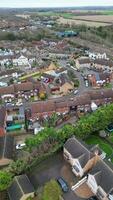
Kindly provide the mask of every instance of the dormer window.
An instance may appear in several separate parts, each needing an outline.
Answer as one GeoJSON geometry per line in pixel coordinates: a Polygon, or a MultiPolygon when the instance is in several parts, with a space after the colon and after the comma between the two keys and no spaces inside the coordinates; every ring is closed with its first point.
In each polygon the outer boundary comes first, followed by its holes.
{"type": "Polygon", "coordinates": [[[75,165],[73,165],[73,169],[78,173],[80,172],[79,168],[75,165]]]}

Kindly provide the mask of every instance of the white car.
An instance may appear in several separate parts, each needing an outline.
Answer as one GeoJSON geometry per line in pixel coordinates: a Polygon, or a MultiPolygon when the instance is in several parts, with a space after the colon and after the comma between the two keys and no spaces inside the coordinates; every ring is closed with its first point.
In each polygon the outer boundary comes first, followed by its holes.
{"type": "Polygon", "coordinates": [[[88,81],[85,81],[85,86],[88,87],[89,86],[88,81]]]}
{"type": "Polygon", "coordinates": [[[19,143],[21,144],[17,144],[16,147],[17,150],[20,150],[24,148],[26,144],[24,143],[19,143]]]}
{"type": "Polygon", "coordinates": [[[36,135],[37,134],[42,130],[44,130],[44,127],[40,127],[42,126],[39,127],[34,129],[34,134],[36,135]]]}
{"type": "Polygon", "coordinates": [[[18,102],[17,101],[16,106],[22,106],[24,104],[22,102],[18,102]]]}
{"type": "Polygon", "coordinates": [[[75,96],[78,92],[78,90],[75,90],[74,93],[75,96]]]}

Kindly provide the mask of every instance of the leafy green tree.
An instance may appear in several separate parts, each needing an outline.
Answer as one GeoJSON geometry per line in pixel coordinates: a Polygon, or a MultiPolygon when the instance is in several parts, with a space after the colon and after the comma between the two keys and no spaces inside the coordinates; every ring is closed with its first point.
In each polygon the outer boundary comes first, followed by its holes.
{"type": "Polygon", "coordinates": [[[4,191],[5,190],[10,186],[12,179],[12,174],[4,170],[5,171],[0,171],[0,191],[4,191]]]}
{"type": "Polygon", "coordinates": [[[60,200],[60,196],[62,195],[62,192],[58,184],[55,180],[51,180],[50,182],[46,183],[45,187],[44,185],[44,190],[42,200],[54,200],[52,199],[56,200],[60,200]]]}
{"type": "Polygon", "coordinates": [[[23,160],[18,159],[17,161],[13,161],[9,166],[9,170],[12,174],[17,175],[18,175],[24,172],[26,168],[26,162],[27,161],[23,160]]]}
{"type": "Polygon", "coordinates": [[[48,121],[49,125],[49,127],[55,127],[56,123],[56,122],[58,119],[58,115],[55,113],[53,113],[51,117],[50,117],[48,121]]]}

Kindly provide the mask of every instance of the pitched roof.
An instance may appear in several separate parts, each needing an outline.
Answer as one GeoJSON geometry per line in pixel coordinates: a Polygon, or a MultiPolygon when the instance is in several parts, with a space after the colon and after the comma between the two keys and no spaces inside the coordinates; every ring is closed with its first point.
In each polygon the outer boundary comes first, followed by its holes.
{"type": "Polygon", "coordinates": [[[95,59],[94,62],[96,64],[103,65],[111,67],[113,67],[113,61],[104,59],[95,59]]]}
{"type": "Polygon", "coordinates": [[[81,158],[79,157],[83,154],[87,154],[89,160],[90,156],[90,153],[87,148],[74,137],[71,137],[73,138],[68,139],[64,145],[64,147],[73,157],[74,158],[81,158]]]}
{"type": "Polygon", "coordinates": [[[23,83],[17,84],[13,87],[15,87],[15,92],[22,91],[26,91],[33,90],[33,83],[31,82],[27,82],[23,83]]]}
{"type": "Polygon", "coordinates": [[[0,110],[0,127],[4,127],[5,123],[6,113],[6,108],[5,107],[1,107],[0,110]]]}
{"type": "Polygon", "coordinates": [[[80,64],[84,64],[91,63],[90,59],[88,58],[81,58],[83,59],[78,59],[78,60],[80,64]]]}
{"type": "Polygon", "coordinates": [[[96,165],[91,169],[89,173],[95,176],[95,178],[98,182],[98,186],[99,185],[103,188],[106,193],[108,193],[113,187],[113,169],[110,168],[103,160],[99,160],[96,165]],[[102,173],[99,173],[100,172],[102,173]]]}
{"type": "Polygon", "coordinates": [[[34,189],[31,183],[30,182],[30,181],[26,175],[19,175],[21,176],[16,176],[13,181],[13,182],[9,188],[8,187],[8,191],[9,199],[12,200],[20,200],[23,196],[25,194],[29,194],[34,192],[34,189]]]}
{"type": "Polygon", "coordinates": [[[5,136],[1,136],[0,139],[0,159],[4,158],[11,159],[12,159],[13,153],[14,139],[12,136],[6,135],[5,136]]]}
{"type": "Polygon", "coordinates": [[[15,90],[14,92],[14,86],[12,85],[10,86],[4,87],[0,87],[0,93],[1,95],[8,94],[14,94],[15,90]]]}
{"type": "Polygon", "coordinates": [[[88,160],[89,160],[90,156],[90,154],[86,153],[83,154],[78,158],[79,162],[81,165],[81,167],[84,167],[88,160]]]}
{"type": "Polygon", "coordinates": [[[105,80],[110,78],[111,76],[111,74],[106,72],[102,73],[99,73],[100,80],[105,80]]]}
{"type": "Polygon", "coordinates": [[[12,86],[2,87],[0,89],[0,95],[9,94],[14,94],[18,92],[19,91],[25,91],[23,92],[28,91],[35,89],[38,89],[42,91],[46,91],[45,90],[44,84],[41,84],[41,83],[37,81],[33,83],[34,82],[28,81],[27,82],[16,84],[10,85],[12,86]]]}
{"type": "Polygon", "coordinates": [[[36,103],[32,103],[30,107],[32,113],[40,113],[52,111],[55,111],[55,105],[54,101],[43,101],[36,103]]]}

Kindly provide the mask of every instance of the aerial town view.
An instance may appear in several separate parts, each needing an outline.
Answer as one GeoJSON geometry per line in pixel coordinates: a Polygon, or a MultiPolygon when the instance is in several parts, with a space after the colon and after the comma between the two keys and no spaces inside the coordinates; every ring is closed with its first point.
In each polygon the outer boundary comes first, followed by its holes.
{"type": "Polygon", "coordinates": [[[50,0],[1,0],[0,3],[0,200],[113,200],[113,0],[97,0],[93,1],[85,0],[58,0],[54,1],[50,0]]]}

